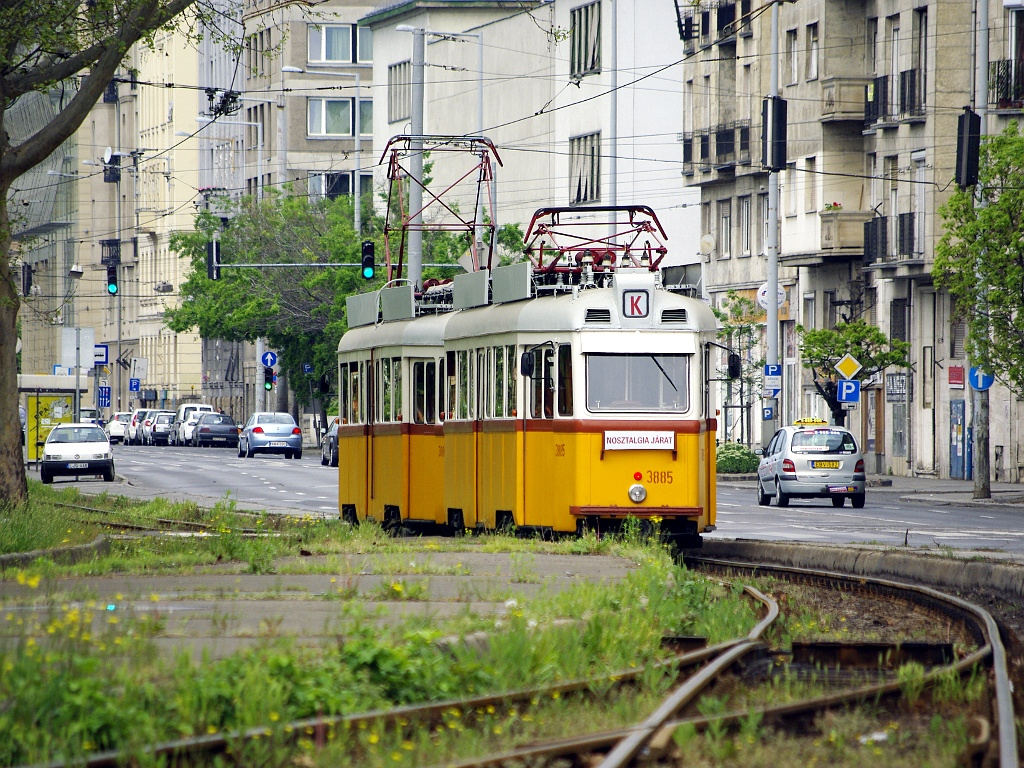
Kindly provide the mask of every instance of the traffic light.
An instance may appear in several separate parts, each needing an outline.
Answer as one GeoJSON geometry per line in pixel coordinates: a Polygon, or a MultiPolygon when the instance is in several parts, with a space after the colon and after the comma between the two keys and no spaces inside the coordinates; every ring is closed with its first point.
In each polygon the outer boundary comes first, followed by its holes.
{"type": "Polygon", "coordinates": [[[107,266],[107,286],[108,294],[112,296],[117,295],[119,289],[118,282],[118,269],[117,265],[111,264],[107,266]]]}
{"type": "Polygon", "coordinates": [[[265,390],[269,391],[273,389],[274,379],[274,371],[272,367],[268,366],[264,366],[264,386],[265,390]]]}
{"type": "Polygon", "coordinates": [[[371,280],[375,275],[375,262],[374,241],[367,240],[362,242],[362,254],[361,267],[363,279],[371,280]]]}
{"type": "Polygon", "coordinates": [[[955,182],[962,189],[976,185],[978,181],[980,146],[981,120],[980,115],[968,107],[964,107],[964,111],[958,118],[957,148],[955,174],[955,182]]]}
{"type": "Polygon", "coordinates": [[[209,280],[220,280],[220,246],[219,242],[213,241],[207,242],[206,251],[207,272],[209,280]]]}

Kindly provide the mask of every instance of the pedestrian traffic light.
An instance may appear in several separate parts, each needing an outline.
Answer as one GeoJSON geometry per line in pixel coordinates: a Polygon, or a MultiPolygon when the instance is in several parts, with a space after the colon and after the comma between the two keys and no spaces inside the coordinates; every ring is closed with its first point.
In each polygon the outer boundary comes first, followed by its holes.
{"type": "Polygon", "coordinates": [[[209,241],[206,247],[206,255],[208,279],[213,280],[220,280],[220,243],[215,241],[209,241]]]}
{"type": "Polygon", "coordinates": [[[274,371],[272,367],[268,366],[264,366],[264,384],[265,390],[269,391],[273,389],[274,379],[274,371]]]}
{"type": "Polygon", "coordinates": [[[367,280],[372,279],[375,275],[375,264],[374,241],[367,240],[362,242],[362,276],[367,280]]]}
{"type": "Polygon", "coordinates": [[[117,295],[119,289],[118,282],[118,270],[117,265],[112,264],[107,266],[107,286],[108,294],[112,296],[117,295]]]}

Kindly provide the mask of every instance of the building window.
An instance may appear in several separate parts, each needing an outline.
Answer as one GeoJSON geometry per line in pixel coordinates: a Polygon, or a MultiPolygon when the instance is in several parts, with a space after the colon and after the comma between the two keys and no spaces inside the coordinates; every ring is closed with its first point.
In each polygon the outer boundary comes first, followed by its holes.
{"type": "MultiPolygon", "coordinates": [[[[326,198],[332,200],[338,197],[351,195],[354,174],[350,172],[317,172],[309,174],[308,181],[308,188],[309,194],[312,199],[326,198]]],[[[372,174],[364,173],[361,177],[361,194],[364,196],[372,190],[372,174]]]]}
{"type": "Polygon", "coordinates": [[[571,204],[594,202],[600,200],[600,133],[595,133],[570,139],[570,183],[569,198],[571,204]]]}
{"type": "Polygon", "coordinates": [[[357,60],[362,63],[368,63],[373,61],[373,41],[372,30],[368,27],[357,27],[357,60]]]}
{"type": "Polygon", "coordinates": [[[815,293],[808,293],[803,295],[802,323],[803,327],[808,330],[816,328],[815,307],[815,293]]]}
{"type": "Polygon", "coordinates": [[[724,259],[730,258],[732,250],[732,207],[731,200],[727,200],[718,202],[718,252],[719,258],[724,259]]]}
{"type": "Polygon", "coordinates": [[[353,40],[354,28],[350,25],[327,25],[309,24],[308,29],[308,61],[315,62],[348,63],[353,62],[353,40]]]}
{"type": "Polygon", "coordinates": [[[742,257],[749,257],[752,251],[751,212],[751,198],[748,196],[738,198],[739,234],[738,255],[742,257]]]}
{"type": "Polygon", "coordinates": [[[361,135],[372,135],[373,131],[373,103],[372,99],[360,99],[359,104],[359,126],[361,135]]]}
{"type": "Polygon", "coordinates": [[[338,99],[308,98],[307,103],[307,131],[309,136],[351,136],[353,129],[352,99],[338,99]]]}
{"type": "Polygon", "coordinates": [[[767,246],[769,229],[771,223],[769,213],[769,202],[767,194],[758,194],[758,214],[761,225],[758,229],[758,238],[757,249],[760,254],[765,254],[767,246]]]}
{"type": "Polygon", "coordinates": [[[807,59],[806,63],[807,81],[818,79],[819,40],[818,33],[818,23],[808,24],[806,30],[806,55],[807,59]]]}
{"type": "Polygon", "coordinates": [[[871,18],[867,20],[866,34],[867,54],[867,61],[870,73],[875,74],[879,73],[878,58],[878,18],[871,18]]]}
{"type": "Polygon", "coordinates": [[[785,181],[787,205],[786,216],[793,216],[797,214],[798,210],[798,200],[796,180],[796,163],[787,163],[785,181]]]}
{"type": "Polygon", "coordinates": [[[786,57],[788,64],[788,84],[795,84],[798,82],[799,72],[799,52],[797,38],[797,29],[787,31],[786,36],[786,57]]]}
{"type": "Polygon", "coordinates": [[[601,29],[600,2],[594,2],[571,10],[570,14],[570,76],[577,79],[587,75],[599,72],[601,68],[601,29]]]}
{"type": "Polygon", "coordinates": [[[817,200],[817,193],[818,183],[815,157],[808,157],[805,161],[804,187],[805,193],[805,212],[813,212],[818,209],[817,200]]]}
{"type": "Polygon", "coordinates": [[[411,80],[412,70],[410,61],[406,61],[388,67],[388,122],[392,123],[408,119],[411,114],[411,80]]]}

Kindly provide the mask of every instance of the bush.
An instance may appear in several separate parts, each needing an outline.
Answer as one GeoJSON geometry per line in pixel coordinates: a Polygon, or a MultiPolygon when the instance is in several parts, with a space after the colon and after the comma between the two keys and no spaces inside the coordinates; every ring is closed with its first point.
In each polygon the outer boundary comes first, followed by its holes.
{"type": "Polygon", "coordinates": [[[741,444],[737,443],[726,442],[717,446],[717,460],[716,467],[718,473],[751,473],[756,471],[761,458],[741,444]]]}

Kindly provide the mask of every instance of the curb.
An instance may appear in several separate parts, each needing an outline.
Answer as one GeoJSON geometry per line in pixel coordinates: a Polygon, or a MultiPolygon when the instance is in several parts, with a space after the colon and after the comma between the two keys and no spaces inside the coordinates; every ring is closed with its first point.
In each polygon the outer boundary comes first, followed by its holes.
{"type": "Polygon", "coordinates": [[[849,574],[887,578],[927,584],[949,590],[990,589],[1015,597],[1024,597],[1024,566],[989,562],[969,561],[951,557],[886,550],[873,550],[746,540],[705,540],[701,549],[691,551],[697,556],[767,562],[796,567],[831,570],[849,574]]]}
{"type": "Polygon", "coordinates": [[[110,541],[106,536],[100,535],[90,544],[21,553],[13,553],[0,556],[0,569],[15,567],[26,567],[39,558],[50,560],[57,564],[66,565],[73,564],[93,557],[97,555],[107,555],[110,551],[110,541]]]}

